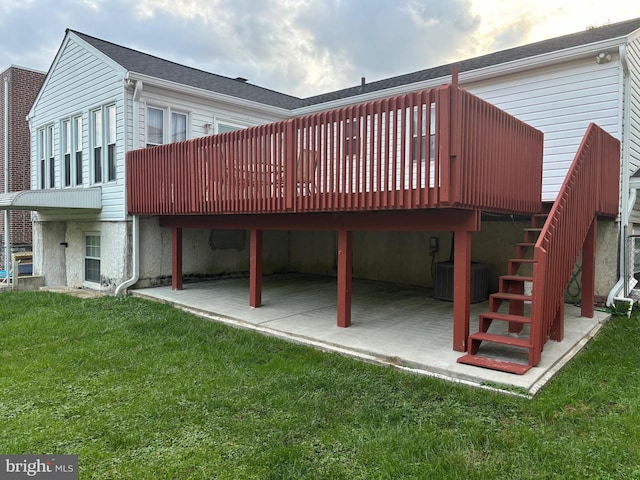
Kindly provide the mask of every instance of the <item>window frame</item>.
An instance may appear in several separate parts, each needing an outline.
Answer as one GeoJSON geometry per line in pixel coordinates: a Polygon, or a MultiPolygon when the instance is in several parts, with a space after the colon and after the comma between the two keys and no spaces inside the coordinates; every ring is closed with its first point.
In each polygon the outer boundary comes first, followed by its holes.
{"type": "Polygon", "coordinates": [[[46,151],[48,160],[48,164],[46,168],[47,175],[48,181],[48,188],[52,189],[55,188],[55,126],[51,124],[46,127],[46,151]]]}
{"type": "Polygon", "coordinates": [[[179,109],[175,109],[169,106],[162,107],[154,104],[147,104],[145,110],[145,141],[144,143],[146,148],[173,143],[190,139],[190,124],[191,116],[189,112],[179,109]],[[149,132],[150,128],[149,121],[151,117],[149,113],[152,110],[162,113],[162,122],[160,136],[161,143],[151,141],[151,136],[149,132]],[[184,117],[184,138],[180,139],[176,139],[176,133],[173,127],[173,121],[174,115],[184,117]]]}
{"type": "Polygon", "coordinates": [[[72,170],[73,168],[74,185],[78,186],[83,184],[83,119],[81,114],[71,117],[72,127],[71,125],[72,133],[72,151],[74,154],[73,165],[72,170]]]}
{"type": "Polygon", "coordinates": [[[40,127],[37,132],[37,153],[38,169],[38,184],[40,189],[44,190],[46,186],[46,127],[40,127]]]}
{"type": "Polygon", "coordinates": [[[61,147],[62,169],[62,187],[71,187],[71,169],[72,133],[72,128],[71,119],[64,119],[61,123],[61,147]]]}
{"type": "Polygon", "coordinates": [[[91,152],[90,156],[91,166],[91,179],[94,184],[102,183],[103,173],[103,153],[104,129],[102,107],[90,111],[90,138],[91,152]]]}
{"type": "Polygon", "coordinates": [[[101,236],[99,232],[85,232],[84,235],[85,240],[84,245],[84,272],[83,274],[84,282],[92,284],[101,284],[101,236]],[[95,271],[96,263],[97,261],[97,277],[93,277],[89,275],[90,271],[95,271]],[[97,239],[97,246],[95,243],[89,244],[89,239],[97,239]],[[96,254],[95,248],[97,248],[98,256],[92,255],[90,253],[96,254]]]}

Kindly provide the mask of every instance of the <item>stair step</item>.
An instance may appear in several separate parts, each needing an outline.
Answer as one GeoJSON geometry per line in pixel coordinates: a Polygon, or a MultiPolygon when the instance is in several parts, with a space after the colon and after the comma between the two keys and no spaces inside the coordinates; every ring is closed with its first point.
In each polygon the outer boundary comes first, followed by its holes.
{"type": "Polygon", "coordinates": [[[525,282],[527,281],[532,282],[533,280],[533,276],[513,275],[503,275],[498,278],[508,281],[520,281],[525,282]]]}
{"type": "Polygon", "coordinates": [[[492,319],[493,320],[506,321],[515,323],[526,324],[531,324],[531,318],[526,316],[510,314],[506,313],[490,312],[486,312],[481,314],[480,313],[480,318],[492,319]]]}
{"type": "Polygon", "coordinates": [[[482,341],[486,341],[499,344],[517,347],[526,348],[530,348],[532,345],[530,339],[526,338],[520,338],[508,336],[492,334],[488,333],[478,332],[469,336],[470,340],[482,341]]]}
{"type": "Polygon", "coordinates": [[[542,231],[542,227],[528,227],[523,229],[524,232],[538,232],[538,233],[542,231]]]}
{"type": "Polygon", "coordinates": [[[529,295],[520,294],[501,292],[496,292],[498,293],[490,294],[490,298],[503,300],[516,301],[531,301],[533,296],[529,295]]]}
{"type": "Polygon", "coordinates": [[[526,258],[513,258],[508,260],[508,261],[514,263],[521,263],[532,264],[534,263],[534,259],[526,258]]]}
{"type": "Polygon", "coordinates": [[[491,369],[521,375],[527,372],[532,366],[511,362],[498,360],[476,355],[467,354],[457,359],[458,363],[466,364],[491,369]]]}
{"type": "Polygon", "coordinates": [[[526,247],[530,248],[535,246],[535,243],[527,242],[522,242],[515,244],[519,247],[526,247]]]}

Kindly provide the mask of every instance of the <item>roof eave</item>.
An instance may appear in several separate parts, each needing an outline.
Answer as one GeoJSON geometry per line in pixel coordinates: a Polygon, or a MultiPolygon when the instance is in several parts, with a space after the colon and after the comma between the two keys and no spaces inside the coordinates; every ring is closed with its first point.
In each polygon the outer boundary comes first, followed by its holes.
{"type": "Polygon", "coordinates": [[[274,115],[286,118],[291,117],[291,110],[286,108],[274,106],[259,102],[241,98],[187,85],[132,71],[130,71],[124,76],[132,80],[140,80],[145,86],[149,85],[170,90],[182,92],[190,95],[225,104],[229,106],[247,108],[257,110],[267,114],[274,115]]]}
{"type": "MultiPolygon", "coordinates": [[[[561,63],[587,57],[603,50],[616,48],[616,52],[619,45],[627,43],[629,36],[623,36],[601,41],[514,60],[459,73],[459,85],[467,84],[497,77],[561,63]]],[[[357,103],[372,101],[391,96],[401,95],[407,93],[437,87],[450,82],[450,75],[446,75],[419,82],[410,83],[367,93],[342,98],[322,103],[318,103],[292,110],[293,116],[300,116],[330,109],[339,108],[357,103]]]]}

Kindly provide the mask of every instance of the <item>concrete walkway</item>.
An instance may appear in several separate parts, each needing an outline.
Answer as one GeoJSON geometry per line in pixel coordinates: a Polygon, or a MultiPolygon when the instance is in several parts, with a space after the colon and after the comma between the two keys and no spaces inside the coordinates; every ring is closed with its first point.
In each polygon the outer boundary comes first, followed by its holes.
{"type": "MultiPolygon", "coordinates": [[[[184,290],[174,291],[168,286],[131,290],[132,295],[170,303],[201,316],[237,327],[246,328],[329,351],[337,352],[365,360],[454,381],[492,388],[499,385],[531,396],[594,335],[609,315],[598,311],[593,319],[580,317],[580,309],[572,305],[565,305],[565,339],[561,342],[548,342],[545,346],[540,364],[521,376],[455,363],[461,353],[452,351],[452,303],[433,299],[431,291],[425,288],[400,286],[380,282],[353,280],[352,326],[347,329],[336,327],[336,278],[288,274],[263,277],[263,305],[259,308],[249,308],[249,282],[246,277],[184,284],[184,290]]],[[[488,302],[471,305],[471,332],[476,332],[478,314],[487,310],[488,302]]]]}

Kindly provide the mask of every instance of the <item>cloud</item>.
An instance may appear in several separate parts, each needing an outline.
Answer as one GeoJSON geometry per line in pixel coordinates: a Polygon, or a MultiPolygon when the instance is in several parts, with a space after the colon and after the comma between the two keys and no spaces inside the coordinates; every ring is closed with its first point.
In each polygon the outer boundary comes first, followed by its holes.
{"type": "Polygon", "coordinates": [[[359,84],[361,76],[371,81],[439,65],[532,41],[532,29],[537,29],[549,19],[550,12],[568,8],[554,4],[565,0],[540,0],[543,5],[523,1],[499,2],[492,0],[139,0],[56,0],[0,0],[0,29],[3,39],[0,45],[0,68],[15,64],[47,71],[68,28],[203,70],[231,77],[241,76],[258,85],[299,96],[309,96],[359,84]]]}

